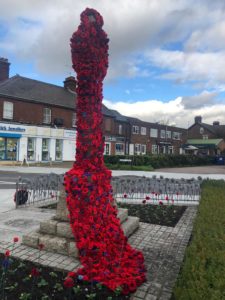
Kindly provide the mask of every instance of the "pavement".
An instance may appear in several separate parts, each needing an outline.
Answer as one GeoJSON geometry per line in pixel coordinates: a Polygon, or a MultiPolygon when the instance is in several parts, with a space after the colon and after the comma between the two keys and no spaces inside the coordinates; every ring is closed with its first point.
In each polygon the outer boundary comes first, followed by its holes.
{"type": "MultiPolygon", "coordinates": [[[[191,233],[194,219],[198,207],[189,206],[186,211],[176,226],[172,228],[170,227],[141,223],[140,228],[129,240],[132,246],[143,251],[147,267],[148,277],[148,281],[139,288],[132,298],[134,300],[163,300],[170,299],[172,289],[177,277],[191,233]]],[[[45,209],[45,210],[33,207],[15,209],[13,198],[15,189],[0,189],[0,252],[3,252],[12,246],[13,237],[17,236],[21,239],[24,234],[38,229],[40,221],[49,219],[53,216],[54,211],[45,209]]],[[[221,179],[225,180],[225,166],[209,166],[207,167],[181,168],[171,169],[163,169],[152,172],[134,171],[112,171],[112,176],[123,176],[127,175],[153,177],[154,176],[162,176],[169,178],[196,178],[200,175],[202,178],[221,179]]],[[[60,255],[56,255],[43,251],[43,259],[40,261],[45,265],[56,267],[60,266],[66,270],[72,270],[79,265],[79,262],[70,258],[60,255]]],[[[17,172],[28,177],[30,173],[36,173],[45,174],[50,172],[61,174],[66,172],[68,168],[25,167],[22,166],[0,166],[0,172],[17,172]]],[[[37,250],[18,244],[15,249],[15,255],[23,259],[29,259],[39,255],[37,250]]]]}

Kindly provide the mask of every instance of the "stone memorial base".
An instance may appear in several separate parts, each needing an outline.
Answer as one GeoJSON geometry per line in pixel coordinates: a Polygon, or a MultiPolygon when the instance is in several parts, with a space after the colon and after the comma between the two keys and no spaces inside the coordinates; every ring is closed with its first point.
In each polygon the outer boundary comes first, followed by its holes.
{"type": "MultiPolygon", "coordinates": [[[[76,248],[75,241],[70,225],[68,216],[69,214],[66,204],[66,196],[64,191],[61,191],[57,208],[56,215],[52,219],[40,222],[40,228],[37,232],[32,232],[23,236],[22,243],[27,246],[38,248],[38,244],[43,244],[46,251],[47,251],[74,257],[77,258],[79,257],[78,249],[76,248]]],[[[139,228],[139,218],[135,217],[128,216],[128,210],[119,208],[118,211],[118,218],[120,219],[124,234],[128,237],[139,228]]]]}

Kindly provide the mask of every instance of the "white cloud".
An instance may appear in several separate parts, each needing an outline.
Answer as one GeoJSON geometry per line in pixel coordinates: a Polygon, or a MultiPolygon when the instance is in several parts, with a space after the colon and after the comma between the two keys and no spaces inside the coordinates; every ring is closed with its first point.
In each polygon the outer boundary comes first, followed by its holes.
{"type": "MultiPolygon", "coordinates": [[[[167,102],[163,102],[159,100],[153,100],[139,101],[134,103],[118,102],[115,103],[105,99],[104,103],[107,107],[118,111],[125,116],[129,116],[138,118],[144,121],[153,122],[165,121],[169,124],[176,124],[176,126],[186,128],[194,123],[194,117],[197,115],[201,115],[205,123],[212,124],[216,120],[220,121],[223,125],[225,122],[225,105],[221,104],[217,104],[207,103],[204,107],[194,108],[187,108],[184,106],[182,96],[167,102]]],[[[198,96],[204,98],[204,93],[198,96]]],[[[205,95],[207,94],[205,91],[205,95]]],[[[197,95],[193,97],[197,97],[197,95]]],[[[212,95],[209,96],[213,97],[212,95]]]]}

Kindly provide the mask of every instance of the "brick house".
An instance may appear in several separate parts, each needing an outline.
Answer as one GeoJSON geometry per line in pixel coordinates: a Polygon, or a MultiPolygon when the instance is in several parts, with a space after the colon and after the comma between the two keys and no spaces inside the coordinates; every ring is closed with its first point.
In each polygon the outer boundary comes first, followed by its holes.
{"type": "MultiPolygon", "coordinates": [[[[0,58],[0,160],[12,160],[23,161],[24,159],[31,162],[42,161],[74,161],[75,153],[76,125],[76,83],[75,78],[71,76],[65,79],[63,87],[35,80],[17,75],[9,78],[9,68],[10,64],[7,59],[0,58]]],[[[103,118],[103,123],[102,125],[105,142],[105,155],[111,155],[157,154],[162,153],[168,154],[178,153],[186,135],[185,129],[152,123],[142,121],[136,118],[127,117],[114,110],[109,109],[104,105],[102,106],[103,118]]]]}
{"type": "Polygon", "coordinates": [[[129,121],[131,130],[130,133],[130,154],[144,155],[145,154],[179,154],[182,145],[186,139],[186,129],[155,123],[145,122],[138,119],[134,118],[127,117],[129,121]]]}
{"type": "Polygon", "coordinates": [[[195,116],[194,124],[189,127],[187,133],[187,143],[183,146],[185,153],[190,153],[208,155],[214,155],[219,154],[225,151],[225,125],[220,125],[219,121],[214,121],[212,125],[208,124],[202,122],[202,116],[195,116]]]}

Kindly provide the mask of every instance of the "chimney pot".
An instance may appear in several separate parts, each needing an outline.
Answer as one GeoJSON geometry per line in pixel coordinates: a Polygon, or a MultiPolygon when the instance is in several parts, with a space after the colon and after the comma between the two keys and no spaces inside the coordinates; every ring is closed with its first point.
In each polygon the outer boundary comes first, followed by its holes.
{"type": "Polygon", "coordinates": [[[202,117],[200,116],[196,116],[195,119],[195,124],[198,123],[202,123],[202,117]]]}
{"type": "Polygon", "coordinates": [[[64,84],[64,88],[67,89],[69,89],[74,92],[76,91],[76,81],[74,76],[70,76],[66,78],[65,79],[64,84]]]}

